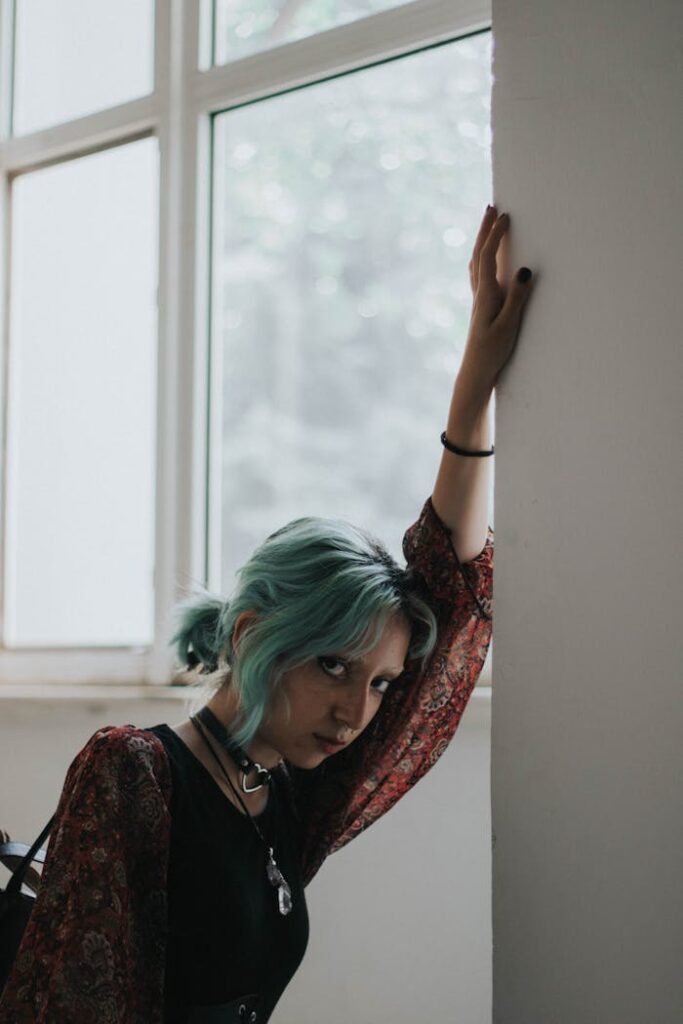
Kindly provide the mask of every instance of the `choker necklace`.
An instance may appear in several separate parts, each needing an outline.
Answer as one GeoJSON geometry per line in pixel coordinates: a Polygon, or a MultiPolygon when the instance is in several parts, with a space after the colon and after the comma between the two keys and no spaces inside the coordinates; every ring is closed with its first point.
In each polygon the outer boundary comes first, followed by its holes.
{"type": "MultiPolygon", "coordinates": [[[[242,788],[245,793],[256,791],[271,782],[272,777],[269,771],[250,759],[246,753],[234,740],[223,725],[206,705],[195,715],[190,715],[190,720],[200,734],[219,766],[222,772],[264,845],[268,850],[268,859],[266,870],[269,883],[278,889],[278,907],[281,914],[286,916],[292,909],[291,890],[275,861],[273,847],[270,847],[245,805],[233,783],[205,734],[202,722],[228,753],[237,766],[241,768],[241,778],[242,788]],[[246,787],[246,774],[255,768],[261,780],[256,787],[246,787]]],[[[273,786],[269,800],[272,799],[273,786]]]]}
{"type": "Polygon", "coordinates": [[[227,751],[231,758],[241,769],[241,783],[243,792],[248,793],[254,792],[271,782],[271,773],[256,762],[252,761],[243,749],[238,745],[225,727],[206,705],[195,716],[211,733],[223,748],[227,751]],[[253,787],[246,786],[246,775],[256,769],[260,781],[253,787]]]}

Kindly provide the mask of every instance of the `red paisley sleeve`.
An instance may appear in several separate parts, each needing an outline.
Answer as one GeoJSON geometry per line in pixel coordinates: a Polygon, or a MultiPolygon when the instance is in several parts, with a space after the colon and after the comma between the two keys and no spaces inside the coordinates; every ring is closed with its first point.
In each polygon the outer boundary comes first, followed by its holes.
{"type": "Polygon", "coordinates": [[[397,685],[388,690],[379,711],[363,734],[350,746],[309,772],[286,764],[303,824],[303,869],[305,886],[310,882],[327,856],[340,849],[385,813],[436,763],[453,737],[485,661],[492,631],[493,532],[489,526],[485,547],[477,557],[463,566],[456,556],[449,529],[441,522],[428,498],[417,521],[407,531],[402,544],[407,563],[424,580],[428,600],[438,621],[438,638],[434,652],[424,670],[417,662],[409,662],[397,685]]]}
{"type": "Polygon", "coordinates": [[[39,891],[0,1003],[0,1024],[162,1024],[166,921],[166,874],[170,829],[171,774],[163,745],[155,737],[131,725],[101,728],[90,738],[68,769],[48,847],[39,891]]]}

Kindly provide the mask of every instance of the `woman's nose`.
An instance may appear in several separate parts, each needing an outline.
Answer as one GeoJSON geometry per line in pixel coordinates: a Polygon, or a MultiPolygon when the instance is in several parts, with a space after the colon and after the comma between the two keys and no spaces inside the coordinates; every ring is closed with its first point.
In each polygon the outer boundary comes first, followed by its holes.
{"type": "Polygon", "coordinates": [[[335,717],[339,721],[355,731],[359,730],[366,724],[370,710],[369,705],[371,697],[366,688],[361,691],[349,696],[349,697],[338,710],[335,717]]]}

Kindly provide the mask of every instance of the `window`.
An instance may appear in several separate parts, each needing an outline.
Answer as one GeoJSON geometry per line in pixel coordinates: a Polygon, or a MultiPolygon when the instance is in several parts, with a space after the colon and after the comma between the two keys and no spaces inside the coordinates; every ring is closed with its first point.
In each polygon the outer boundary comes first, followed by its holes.
{"type": "Polygon", "coordinates": [[[153,91],[153,59],[154,5],[152,0],[117,0],[116,4],[99,4],[86,0],[14,0],[14,64],[11,121],[13,135],[23,135],[117,105],[153,91]]]}
{"type": "Polygon", "coordinates": [[[21,175],[14,180],[12,215],[7,457],[5,639],[9,647],[150,644],[153,638],[153,571],[158,173],[156,139],[149,138],[21,175]]]}
{"type": "Polygon", "coordinates": [[[301,514],[338,515],[372,528],[400,559],[402,533],[430,492],[441,453],[435,429],[440,408],[445,416],[469,321],[471,296],[466,266],[489,190],[487,82],[490,37],[485,33],[219,114],[214,119],[214,235],[212,289],[215,366],[221,368],[221,430],[215,440],[221,464],[222,499],[213,510],[221,529],[221,587],[227,592],[248,551],[279,526],[301,514]]]}
{"type": "Polygon", "coordinates": [[[318,0],[272,0],[256,3],[251,0],[215,0],[212,27],[213,63],[222,64],[268,48],[323,32],[332,28],[399,5],[403,0],[338,0],[333,4],[318,0]]]}
{"type": "Polygon", "coordinates": [[[169,3],[127,2],[107,8],[71,0],[54,23],[46,0],[4,0],[0,27],[2,219],[4,289],[0,527],[0,681],[165,683],[172,675],[170,610],[180,591],[197,580],[229,594],[238,568],[265,535],[300,514],[339,515],[372,529],[399,558],[401,537],[430,492],[440,456],[438,438],[466,335],[471,303],[467,270],[472,240],[490,193],[490,11],[430,0],[402,4],[351,0],[334,7],[320,3],[180,4],[181,18],[171,20],[169,3]]]}

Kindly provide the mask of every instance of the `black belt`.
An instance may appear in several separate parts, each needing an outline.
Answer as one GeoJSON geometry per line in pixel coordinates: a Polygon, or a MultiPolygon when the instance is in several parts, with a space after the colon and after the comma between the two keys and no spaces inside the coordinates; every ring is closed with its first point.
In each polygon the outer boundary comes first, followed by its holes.
{"type": "Polygon", "coordinates": [[[188,1008],[187,1024],[258,1024],[259,1019],[257,1011],[258,995],[250,994],[221,1005],[200,1006],[196,1005],[188,1008]]]}

